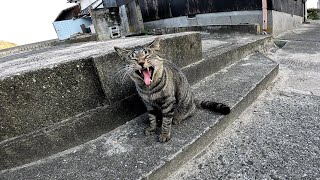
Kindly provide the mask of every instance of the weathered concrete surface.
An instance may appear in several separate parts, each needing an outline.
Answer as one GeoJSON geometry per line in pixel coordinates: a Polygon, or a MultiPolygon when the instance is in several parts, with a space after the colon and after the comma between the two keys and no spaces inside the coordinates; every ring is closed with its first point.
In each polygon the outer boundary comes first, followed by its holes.
{"type": "Polygon", "coordinates": [[[188,18],[187,16],[183,16],[164,19],[147,22],[144,23],[146,29],[168,28],[177,27],[201,26],[212,25],[228,25],[251,24],[257,24],[261,22],[262,22],[262,14],[260,10],[252,10],[248,11],[242,11],[222,12],[202,14],[196,14],[194,18],[188,18]]]}
{"type": "Polygon", "coordinates": [[[28,44],[16,46],[14,47],[1,50],[0,51],[0,58],[6,57],[7,56],[11,56],[14,54],[19,54],[23,53],[24,54],[30,52],[34,55],[35,51],[43,50],[47,49],[51,47],[57,48],[65,46],[69,44],[84,42],[95,41],[97,41],[97,34],[83,34],[83,35],[70,38],[71,39],[62,40],[56,39],[39,42],[28,44]]]}
{"type": "MultiPolygon", "coordinates": [[[[19,57],[9,60],[6,58],[0,60],[0,100],[1,102],[0,111],[2,115],[0,118],[1,126],[0,140],[6,139],[48,126],[67,118],[96,107],[101,106],[104,102],[111,104],[124,98],[133,95],[119,91],[119,84],[116,85],[115,73],[120,67],[116,66],[120,61],[112,48],[116,45],[125,47],[131,46],[144,45],[152,41],[155,37],[142,37],[140,38],[133,38],[113,40],[106,42],[94,42],[74,45],[49,51],[44,51],[24,57],[19,57]],[[104,83],[107,78],[109,80],[109,84],[104,83]],[[103,58],[110,55],[110,59],[103,58]],[[112,94],[108,93],[112,90],[112,94]],[[111,87],[110,82],[113,83],[111,87]]],[[[162,36],[163,41],[160,43],[172,45],[171,49],[164,46],[163,50],[168,51],[167,58],[176,59],[179,65],[184,65],[183,58],[188,62],[201,59],[201,42],[199,34],[191,33],[183,33],[179,34],[162,36]],[[187,46],[191,46],[186,50],[176,50],[187,46]],[[192,40],[188,42],[189,36],[192,40]],[[190,50],[192,45],[194,49],[190,50]]],[[[132,85],[130,88],[135,89],[132,85]]]]}
{"type": "MultiPolygon", "coordinates": [[[[276,39],[280,39],[292,41],[296,41],[313,42],[320,42],[320,35],[319,37],[320,31],[319,24],[315,23],[310,23],[312,24],[302,24],[304,25],[300,27],[287,32],[280,35],[276,37],[276,39]]],[[[309,47],[312,48],[314,47],[310,45],[309,47]]]]}
{"type": "Polygon", "coordinates": [[[260,25],[258,24],[241,24],[237,25],[208,25],[200,26],[180,27],[174,27],[168,28],[168,27],[153,29],[151,30],[156,34],[166,34],[183,32],[192,31],[198,31],[213,34],[215,33],[220,35],[225,34],[232,34],[237,33],[248,34],[252,34],[256,35],[260,34],[260,25]]]}
{"type": "Polygon", "coordinates": [[[104,106],[95,108],[82,113],[54,124],[54,125],[37,130],[30,133],[26,134],[0,142],[0,170],[11,168],[35,161],[56,153],[60,152],[96,138],[107,132],[111,131],[134,118],[146,112],[145,108],[139,97],[134,96],[115,103],[111,106],[104,106]]]}
{"type": "Polygon", "coordinates": [[[281,39],[289,41],[282,49],[276,51],[272,50],[269,54],[269,56],[280,63],[280,70],[279,77],[271,87],[241,116],[218,137],[206,150],[180,169],[177,173],[169,178],[173,180],[182,179],[320,179],[320,113],[319,109],[320,95],[320,24],[306,24],[299,28],[280,36],[281,39]]]}
{"type": "MultiPolygon", "coordinates": [[[[145,112],[144,107],[138,99],[133,95],[135,91],[131,81],[123,84],[115,82],[115,74],[121,63],[115,53],[111,53],[104,56],[94,58],[95,66],[101,74],[100,78],[104,83],[107,79],[106,89],[110,89],[104,94],[108,95],[108,99],[102,96],[100,100],[107,104],[111,104],[104,107],[95,108],[65,120],[61,119],[50,126],[41,128],[39,125],[35,127],[36,131],[25,134],[18,137],[9,139],[4,142],[0,143],[2,162],[0,169],[9,168],[36,160],[61,151],[95,138],[132,119],[145,112]],[[126,109],[125,113],[120,113],[117,109],[126,109]]],[[[180,66],[188,65],[183,69],[189,80],[193,84],[197,82],[201,79],[213,73],[238,60],[242,56],[259,49],[262,49],[264,45],[270,41],[270,37],[260,36],[244,36],[226,35],[220,36],[212,35],[204,37],[205,39],[200,43],[199,35],[194,34],[186,36],[180,36],[176,37],[176,43],[169,38],[162,41],[163,52],[168,51],[167,58],[173,59],[180,66]],[[201,47],[206,57],[211,57],[199,61],[198,52],[201,47]],[[175,49],[179,49],[179,43],[184,49],[174,52],[175,49]],[[198,62],[190,65],[187,64],[193,61],[198,62]],[[175,48],[169,50],[167,45],[175,48]],[[202,71],[197,70],[201,67],[202,71]]],[[[32,127],[32,122],[31,124],[25,127],[32,127]]],[[[22,123],[20,127],[24,127],[22,123]]],[[[42,123],[47,122],[42,120],[42,123]]]]}
{"type": "Polygon", "coordinates": [[[48,47],[50,47],[54,46],[59,45],[59,40],[57,39],[53,39],[51,40],[50,40],[34,43],[23,45],[17,46],[10,48],[0,50],[0,58],[16,53],[18,53],[40,49],[48,47]]]}
{"type": "Polygon", "coordinates": [[[111,13],[109,13],[109,10],[101,9],[95,9],[91,11],[92,17],[92,18],[95,30],[98,35],[98,40],[102,41],[106,40],[111,39],[111,32],[109,28],[114,26],[118,26],[118,25],[121,20],[118,16],[118,14],[114,14],[117,12],[111,13]]]}
{"type": "MultiPolygon", "coordinates": [[[[113,50],[113,46],[132,47],[150,43],[155,37],[142,37],[138,38],[119,39],[107,42],[80,44],[57,49],[43,50],[34,54],[29,53],[26,57],[14,55],[13,59],[4,58],[0,59],[0,86],[0,111],[1,115],[0,144],[1,169],[9,168],[31,162],[61,151],[95,138],[132,119],[145,112],[144,107],[134,93],[134,86],[130,83],[125,83],[127,88],[117,82],[116,72],[122,62],[113,50]],[[107,79],[109,84],[105,85],[107,79]]],[[[172,59],[182,67],[187,63],[200,60],[202,56],[200,35],[196,33],[183,33],[179,34],[161,36],[162,51],[166,52],[166,58],[172,59]]]]}
{"type": "Polygon", "coordinates": [[[271,36],[259,36],[247,35],[243,36],[235,35],[230,35],[220,36],[217,40],[217,37],[213,34],[212,36],[216,38],[209,37],[205,37],[202,41],[203,53],[203,58],[202,60],[185,67],[182,69],[187,77],[190,84],[193,84],[206,77],[238,61],[242,58],[257,51],[264,51],[267,46],[271,43],[271,36]],[[201,71],[198,70],[201,69],[201,71]]]}
{"type": "Polygon", "coordinates": [[[295,28],[301,25],[302,25],[303,19],[303,18],[304,17],[277,11],[273,10],[272,9],[272,14],[271,23],[268,24],[271,24],[272,31],[272,35],[274,36],[278,36],[278,35],[287,31],[295,28]]]}
{"type": "MultiPolygon", "coordinates": [[[[32,71],[19,75],[9,77],[0,81],[0,99],[1,103],[0,108],[0,120],[1,124],[0,141],[10,138],[52,125],[69,117],[96,107],[101,106],[104,100],[104,95],[92,61],[89,59],[84,59],[60,65],[51,69],[44,69],[36,71],[32,71]]],[[[12,66],[7,69],[15,68],[12,66]]]]}
{"type": "MultiPolygon", "coordinates": [[[[155,38],[151,36],[142,36],[140,37],[135,37],[115,39],[103,42],[92,42],[69,45],[64,48],[58,48],[57,50],[47,51],[41,51],[34,53],[27,54],[26,56],[18,56],[18,58],[7,60],[8,57],[4,58],[4,60],[0,59],[0,79],[4,79],[8,77],[19,75],[26,72],[33,71],[41,69],[52,68],[60,64],[75,61],[81,59],[93,58],[108,54],[109,53],[114,53],[113,47],[116,45],[122,47],[132,47],[140,45],[144,45],[151,42],[155,38]]],[[[166,35],[161,36],[162,39],[168,39],[194,34],[198,34],[193,32],[186,32],[182,33],[166,35]]],[[[174,49],[167,48],[172,51],[174,49]]],[[[200,54],[202,52],[197,52],[200,54]]]]}
{"type": "MultiPolygon", "coordinates": [[[[71,118],[57,119],[54,123],[41,126],[32,123],[25,125],[23,120],[17,127],[27,127],[23,130],[29,130],[30,132],[14,138],[8,139],[0,144],[2,162],[0,169],[5,169],[33,161],[61,151],[87,141],[107,132],[141,114],[144,110],[143,105],[139,105],[140,101],[130,96],[135,92],[131,81],[125,84],[117,83],[114,76],[121,63],[115,53],[111,53],[100,57],[94,57],[95,66],[101,74],[100,78],[104,83],[107,79],[109,84],[103,84],[106,86],[108,99],[102,93],[101,98],[95,98],[101,101],[100,103],[108,104],[112,107],[104,106],[106,107],[95,108],[98,104],[88,111],[77,115],[71,118]],[[120,113],[117,109],[126,109],[126,113],[120,113]],[[125,101],[120,99],[125,97],[125,101]]],[[[200,37],[197,33],[186,36],[176,36],[169,35],[175,39],[167,38],[163,38],[162,45],[163,52],[167,52],[167,58],[172,59],[180,66],[188,66],[183,69],[191,83],[195,83],[206,76],[215,72],[229,64],[238,60],[238,58],[261,48],[270,41],[270,37],[260,36],[248,36],[242,37],[230,35],[219,36],[213,35],[208,37],[200,43],[200,37]],[[198,56],[201,46],[206,56],[211,53],[210,59],[200,60],[202,56],[198,56]],[[189,67],[188,63],[199,61],[189,67]],[[178,51],[180,45],[183,49],[178,51]],[[200,67],[203,71],[197,71],[200,67]],[[218,39],[210,39],[213,37],[218,39]],[[175,47],[170,49],[168,47],[175,47]]],[[[94,88],[89,83],[90,89],[84,88],[84,92],[93,92],[90,88],[94,88]]],[[[2,58],[3,62],[8,62],[13,59],[2,58]]],[[[40,123],[47,123],[42,118],[40,123]]],[[[90,57],[87,63],[92,63],[90,57]]],[[[60,51],[63,49],[59,48],[54,50],[60,51]]],[[[91,74],[95,74],[95,70],[92,70],[91,74]]],[[[64,110],[65,107],[57,106],[64,110]]],[[[55,101],[61,101],[58,97],[55,101]]],[[[73,61],[67,63],[73,63],[78,61],[73,61]]],[[[22,57],[15,55],[15,58],[22,57]]],[[[63,78],[67,81],[70,78],[63,78]]],[[[98,83],[100,81],[96,80],[94,82],[98,83]]],[[[2,128],[6,127],[4,123],[2,128]]],[[[91,101],[95,101],[92,97],[91,101]]],[[[45,50],[40,53],[45,53],[45,50]]],[[[57,78],[50,78],[54,80],[57,78]]],[[[102,88],[99,86],[95,88],[102,88]]]]}
{"type": "Polygon", "coordinates": [[[208,111],[198,110],[194,116],[183,122],[179,125],[173,126],[172,135],[173,139],[169,142],[164,144],[157,142],[157,136],[144,136],[143,131],[145,125],[146,116],[142,116],[131,121],[122,126],[96,139],[84,144],[42,160],[37,161],[23,166],[8,170],[0,171],[0,179],[139,179],[145,177],[158,179],[162,179],[193,156],[213,140],[216,135],[220,132],[242,111],[249,105],[272,80],[277,73],[278,65],[274,62],[260,54],[246,58],[193,86],[194,91],[197,97],[209,99],[223,102],[232,107],[232,113],[227,116],[222,116],[208,111]]]}
{"type": "MultiPolygon", "coordinates": [[[[194,18],[188,18],[187,16],[183,16],[164,19],[146,22],[144,24],[146,29],[170,28],[179,27],[201,26],[216,25],[230,25],[253,24],[259,24],[262,32],[262,22],[263,22],[261,10],[252,10],[250,11],[241,11],[223,12],[200,14],[196,14],[194,18]]],[[[286,31],[294,28],[302,24],[303,17],[273,10],[268,10],[268,25],[267,32],[271,35],[276,36],[286,31]]]]}

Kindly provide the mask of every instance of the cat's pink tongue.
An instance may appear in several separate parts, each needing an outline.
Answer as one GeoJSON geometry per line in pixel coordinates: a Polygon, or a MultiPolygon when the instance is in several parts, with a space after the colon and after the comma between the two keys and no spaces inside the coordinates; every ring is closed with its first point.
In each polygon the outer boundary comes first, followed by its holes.
{"type": "Polygon", "coordinates": [[[146,69],[141,72],[143,72],[144,80],[145,83],[148,87],[151,83],[151,72],[148,70],[146,69]]]}

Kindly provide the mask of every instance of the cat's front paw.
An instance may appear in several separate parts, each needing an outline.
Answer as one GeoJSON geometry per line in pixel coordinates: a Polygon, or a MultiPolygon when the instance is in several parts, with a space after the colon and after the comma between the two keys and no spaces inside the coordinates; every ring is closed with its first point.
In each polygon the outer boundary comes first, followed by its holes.
{"type": "Polygon", "coordinates": [[[160,142],[165,143],[163,142],[168,142],[171,138],[170,134],[160,134],[159,139],[160,142]]]}
{"type": "Polygon", "coordinates": [[[154,134],[156,130],[156,129],[151,127],[147,127],[146,129],[145,127],[145,135],[149,136],[154,134]]]}
{"type": "Polygon", "coordinates": [[[181,123],[181,120],[179,119],[175,119],[171,122],[175,125],[177,125],[181,123]]]}

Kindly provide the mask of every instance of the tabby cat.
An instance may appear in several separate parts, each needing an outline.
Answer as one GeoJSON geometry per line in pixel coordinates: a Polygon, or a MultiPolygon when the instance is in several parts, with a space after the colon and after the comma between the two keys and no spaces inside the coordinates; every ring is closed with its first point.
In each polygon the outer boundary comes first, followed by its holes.
{"type": "Polygon", "coordinates": [[[156,38],[152,43],[146,46],[142,46],[131,49],[126,49],[115,47],[114,48],[117,53],[122,59],[126,61],[126,67],[122,69],[126,72],[122,74],[128,75],[134,82],[138,93],[141,97],[147,109],[150,123],[150,126],[145,129],[145,134],[150,135],[155,133],[157,126],[158,120],[162,123],[161,128],[161,133],[159,137],[160,142],[166,142],[170,140],[171,128],[171,124],[177,124],[191,115],[195,111],[196,107],[200,107],[225,114],[225,115],[230,113],[230,108],[224,104],[208,101],[201,101],[194,99],[194,97],[186,77],[179,68],[171,62],[160,57],[158,53],[160,49],[160,39],[156,38]]]}

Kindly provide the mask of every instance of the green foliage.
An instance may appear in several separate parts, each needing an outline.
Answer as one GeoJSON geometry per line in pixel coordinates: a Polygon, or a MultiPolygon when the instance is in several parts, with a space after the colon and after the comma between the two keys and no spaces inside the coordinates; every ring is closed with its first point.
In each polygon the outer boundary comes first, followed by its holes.
{"type": "Polygon", "coordinates": [[[311,8],[307,10],[308,15],[308,19],[316,20],[320,19],[319,13],[320,15],[320,9],[311,8]]]}

